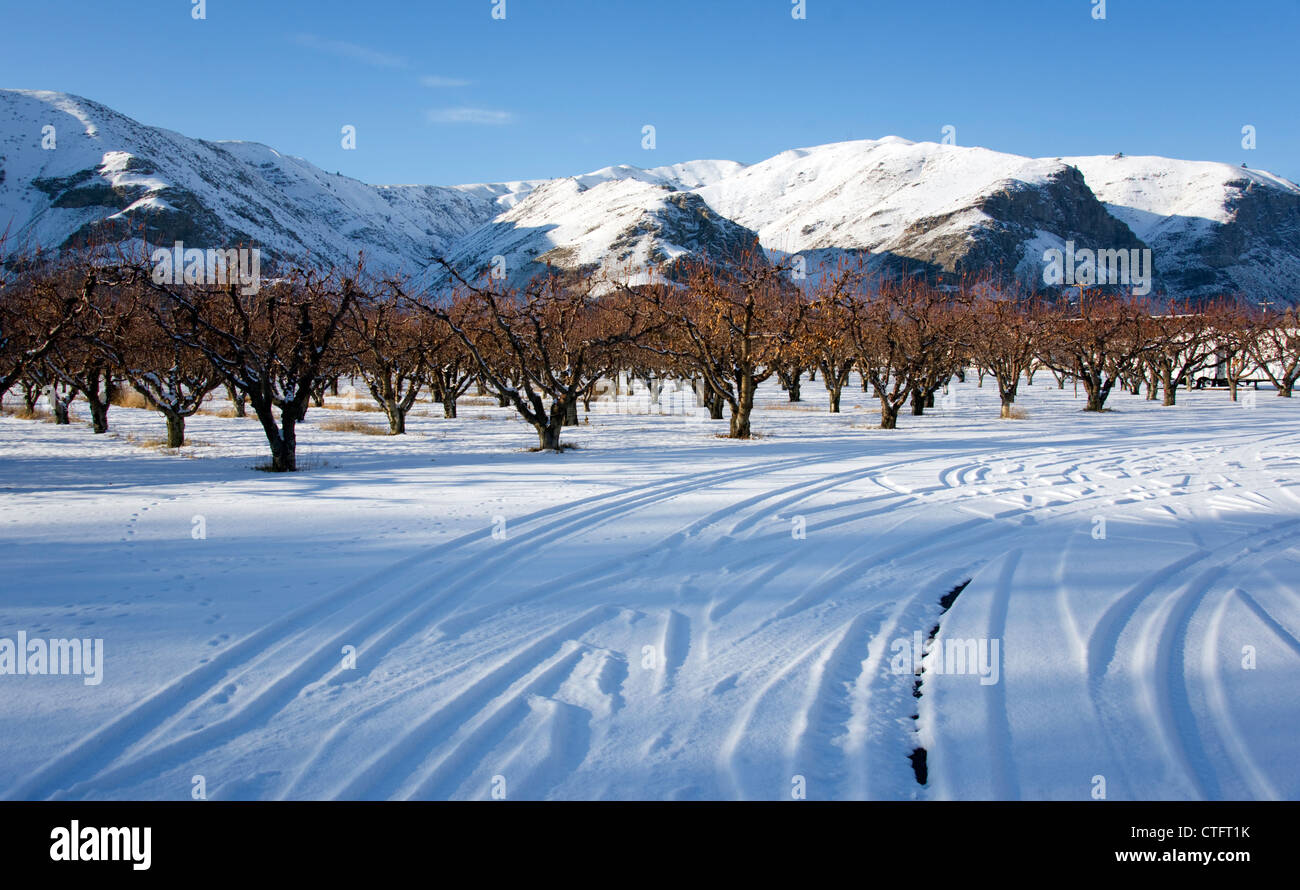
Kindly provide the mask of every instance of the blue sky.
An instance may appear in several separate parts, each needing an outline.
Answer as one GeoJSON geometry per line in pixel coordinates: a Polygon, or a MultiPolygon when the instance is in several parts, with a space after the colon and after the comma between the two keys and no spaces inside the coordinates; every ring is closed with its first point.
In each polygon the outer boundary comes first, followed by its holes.
{"type": "Polygon", "coordinates": [[[789,0],[506,0],[504,21],[491,16],[498,0],[318,0],[206,0],[206,19],[194,20],[191,0],[40,0],[0,0],[0,86],[67,91],[95,99],[146,123],[205,138],[254,140],[368,182],[444,184],[570,175],[617,163],[651,166],[703,157],[753,162],[788,148],[891,134],[938,142],[946,125],[956,127],[956,142],[1037,156],[1126,152],[1243,163],[1300,180],[1300,66],[1294,44],[1300,32],[1300,0],[1107,0],[1105,20],[1093,18],[1094,0],[806,0],[806,19],[796,20],[789,0]],[[340,129],[356,126],[356,151],[342,149],[340,129]],[[642,126],[656,127],[656,149],[642,149],[642,126]],[[1256,127],[1257,149],[1242,148],[1242,127],[1256,127]]]}

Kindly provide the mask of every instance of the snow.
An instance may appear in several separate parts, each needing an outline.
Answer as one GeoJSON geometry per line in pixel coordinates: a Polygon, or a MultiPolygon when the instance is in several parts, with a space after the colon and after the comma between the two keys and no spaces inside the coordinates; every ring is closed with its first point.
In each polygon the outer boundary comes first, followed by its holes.
{"type": "MultiPolygon", "coordinates": [[[[794,149],[750,165],[716,158],[645,168],[624,163],[565,178],[456,185],[367,185],[254,142],[197,140],[137,122],[95,102],[62,93],[0,90],[0,228],[17,247],[56,246],[98,220],[139,220],[141,210],[199,212],[195,237],[255,242],[276,255],[350,264],[362,249],[372,271],[437,279],[430,258],[447,258],[476,271],[500,255],[512,270],[528,270],[535,257],[559,248],[556,256],[618,269],[660,253],[665,194],[700,196],[709,215],[754,231],[770,255],[802,253],[814,275],[849,253],[932,261],[998,223],[980,208],[1001,191],[1039,186],[1075,165],[1107,209],[1153,249],[1160,288],[1187,296],[1240,292],[1283,303],[1300,277],[1300,261],[1286,239],[1234,237],[1231,226],[1260,227],[1256,208],[1238,213],[1243,194],[1265,188],[1283,224],[1300,187],[1272,174],[1223,164],[1145,157],[1033,159],[976,147],[916,142],[893,136],[794,149]],[[56,125],[58,150],[41,150],[42,126],[56,125]],[[626,227],[609,225],[611,212],[637,224],[631,251],[626,227]],[[72,176],[88,191],[55,204],[72,176]]],[[[1018,255],[1005,258],[1025,278],[1036,277],[1044,238],[1059,245],[1070,229],[1030,234],[1018,255]]],[[[668,255],[686,246],[664,237],[668,255]]],[[[675,215],[689,229],[698,224],[675,215]]]]}
{"type": "Polygon", "coordinates": [[[1264,186],[1300,194],[1300,186],[1269,173],[1220,163],[1185,161],[1172,164],[1165,158],[1150,156],[1116,157],[1093,156],[1061,159],[1066,163],[1078,167],[1090,188],[1114,216],[1127,224],[1139,239],[1151,243],[1172,229],[1228,223],[1233,218],[1228,205],[1231,197],[1245,185],[1264,186]]]}
{"type": "Polygon", "coordinates": [[[833,247],[884,251],[907,234],[907,230],[916,220],[932,220],[970,208],[979,197],[1014,181],[1042,183],[1063,167],[1058,161],[1040,161],[979,148],[908,142],[894,136],[879,140],[858,140],[784,152],[698,191],[708,204],[720,213],[757,232],[764,247],[789,253],[833,247]]]}
{"type": "Polygon", "coordinates": [[[199,774],[211,798],[485,798],[502,776],[508,798],[789,799],[794,777],[803,776],[809,798],[1088,798],[1101,775],[1110,799],[1298,797],[1294,734],[1300,722],[1300,459],[1294,403],[1261,390],[1252,409],[1217,392],[1185,393],[1171,409],[1117,391],[1106,414],[1089,415],[1045,373],[1021,389],[1026,420],[999,420],[993,384],[957,383],[939,410],[882,432],[865,394],[846,390],[844,415],[826,415],[820,383],[806,383],[801,407],[769,385],[761,392],[753,442],[718,439],[725,422],[598,412],[564,436],[580,447],[560,455],[527,453],[535,434],[489,399],[466,399],[455,421],[423,401],[402,439],[321,430],[324,420],[383,420],[334,398],[299,427],[305,471],[284,477],[253,471],[267,450],[256,420],[195,416],[180,455],[141,447],[164,427],[157,413],[114,407],[109,434],[0,417],[2,541],[11,569],[0,605],[0,635],[104,638],[106,667],[98,687],[71,677],[0,676],[0,796],[187,799],[199,774]],[[893,645],[941,625],[936,641],[1000,640],[999,682],[928,669],[917,700],[911,674],[892,671],[893,645]],[[918,744],[928,750],[929,785],[917,784],[907,757],[918,744]],[[971,578],[946,614],[939,598],[971,578]],[[356,669],[343,665],[343,646],[356,646],[356,669]],[[1243,669],[1243,647],[1253,647],[1258,668],[1243,669]]]}

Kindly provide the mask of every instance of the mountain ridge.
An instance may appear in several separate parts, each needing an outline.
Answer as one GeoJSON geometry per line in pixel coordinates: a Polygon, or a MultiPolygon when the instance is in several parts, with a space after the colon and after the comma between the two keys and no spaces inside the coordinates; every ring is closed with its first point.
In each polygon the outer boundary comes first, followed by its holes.
{"type": "Polygon", "coordinates": [[[568,177],[457,185],[369,185],[256,142],[200,140],[138,122],[92,100],[57,92],[0,90],[0,227],[13,245],[51,247],[139,237],[160,245],[181,239],[197,246],[257,244],[276,258],[308,255],[330,263],[351,262],[360,251],[377,270],[418,272],[443,256],[467,274],[479,274],[500,259],[512,280],[522,281],[546,264],[600,271],[671,264],[687,253],[730,253],[755,240],[771,255],[802,254],[814,269],[856,257],[881,274],[925,274],[943,281],[994,269],[1012,273],[1030,285],[1042,286],[1043,252],[1071,243],[1096,249],[1152,249],[1157,289],[1181,298],[1240,293],[1261,302],[1295,302],[1300,293],[1300,186],[1271,173],[1217,163],[1144,156],[1032,158],[976,147],[912,141],[894,136],[791,149],[752,164],[726,160],[698,160],[647,168],[619,164],[568,177]],[[55,147],[43,149],[47,125],[54,127],[55,147]]]}

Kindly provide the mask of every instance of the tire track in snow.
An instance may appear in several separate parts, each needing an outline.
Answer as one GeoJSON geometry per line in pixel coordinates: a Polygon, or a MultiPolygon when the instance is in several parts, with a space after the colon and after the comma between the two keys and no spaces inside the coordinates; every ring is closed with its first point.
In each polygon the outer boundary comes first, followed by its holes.
{"type": "Polygon", "coordinates": [[[1194,791],[1200,798],[1217,797],[1218,780],[1205,754],[1188,697],[1185,659],[1186,637],[1192,614],[1216,581],[1233,566],[1268,549],[1290,544],[1294,535],[1288,530],[1300,523],[1300,519],[1288,519],[1265,527],[1268,537],[1242,547],[1240,536],[1211,550],[1197,551],[1149,575],[1111,605],[1096,624],[1088,646],[1088,675],[1090,699],[1116,763],[1123,762],[1113,744],[1114,726],[1121,721],[1108,713],[1103,688],[1111,674],[1119,640],[1125,629],[1134,621],[1142,605],[1162,587],[1174,586],[1181,575],[1212,557],[1235,548],[1237,552],[1208,566],[1178,592],[1166,596],[1139,631],[1137,675],[1134,681],[1146,702],[1152,731],[1166,753],[1171,754],[1194,791]],[[1146,652],[1155,652],[1151,659],[1142,659],[1146,652]]]}
{"type": "MultiPolygon", "coordinates": [[[[431,560],[483,540],[485,531],[476,530],[402,559],[303,606],[222,650],[203,664],[175,680],[103,728],[82,739],[4,795],[10,799],[47,798],[68,785],[88,779],[130,749],[132,745],[172,718],[191,710],[195,703],[209,699],[226,687],[239,667],[272,660],[278,653],[274,644],[296,637],[302,628],[335,612],[362,596],[374,596],[377,589],[400,581],[431,560]]],[[[603,493],[539,510],[522,517],[518,522],[529,523],[560,516],[549,526],[581,524],[611,508],[603,502],[615,500],[615,507],[630,503],[637,507],[643,500],[676,496],[682,476],[612,492],[603,493]],[[576,519],[564,520],[564,515],[580,510],[576,519]]],[[[804,464],[805,458],[754,463],[709,474],[693,474],[689,477],[706,484],[715,477],[728,478],[804,464]]],[[[418,595],[430,586],[426,579],[411,593],[418,595]]]]}
{"type": "Polygon", "coordinates": [[[1267,774],[1254,759],[1245,737],[1232,713],[1222,674],[1224,666],[1218,656],[1226,612],[1234,597],[1250,606],[1254,601],[1238,587],[1221,596],[1211,615],[1200,665],[1202,676],[1206,678],[1206,702],[1226,751],[1236,765],[1237,771],[1256,799],[1281,800],[1282,796],[1267,774]]]}
{"type": "MultiPolygon", "coordinates": [[[[1006,689],[1007,677],[1005,670],[1000,669],[1000,682],[983,687],[987,700],[988,723],[991,751],[993,755],[993,783],[998,790],[998,798],[1004,800],[1020,800],[1020,790],[1012,747],[1012,732],[1008,710],[1006,689]]],[[[1013,549],[1006,554],[996,583],[988,620],[988,640],[1001,640],[1004,657],[1008,614],[1013,580],[1022,555],[1021,549],[1013,549]]]]}
{"type": "MultiPolygon", "coordinates": [[[[389,743],[342,783],[329,797],[343,799],[387,799],[409,788],[408,795],[429,782],[439,780],[439,771],[460,746],[428,767],[421,768],[441,743],[454,738],[457,732],[504,695],[508,701],[519,696],[524,691],[510,692],[521,678],[535,677],[534,685],[552,676],[546,669],[561,670],[566,663],[571,671],[581,656],[581,648],[574,639],[611,618],[618,611],[614,606],[599,606],[543,636],[524,648],[516,651],[389,743]]],[[[500,712],[500,704],[491,713],[500,712]]]]}

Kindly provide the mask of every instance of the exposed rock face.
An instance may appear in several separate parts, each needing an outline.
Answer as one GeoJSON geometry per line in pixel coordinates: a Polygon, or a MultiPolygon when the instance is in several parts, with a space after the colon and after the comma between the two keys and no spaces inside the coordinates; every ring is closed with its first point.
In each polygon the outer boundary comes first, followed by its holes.
{"type": "Polygon", "coordinates": [[[1145,246],[1125,224],[1111,216],[1088,188],[1079,170],[1064,166],[1040,182],[1008,181],[964,207],[941,216],[921,219],[908,226],[891,250],[895,256],[924,263],[947,281],[989,270],[1017,270],[1027,283],[1033,283],[1041,277],[1042,255],[1031,250],[1045,232],[1057,240],[1116,249],[1141,249],[1145,246]],[[987,218],[970,224],[972,211],[987,218]]]}

